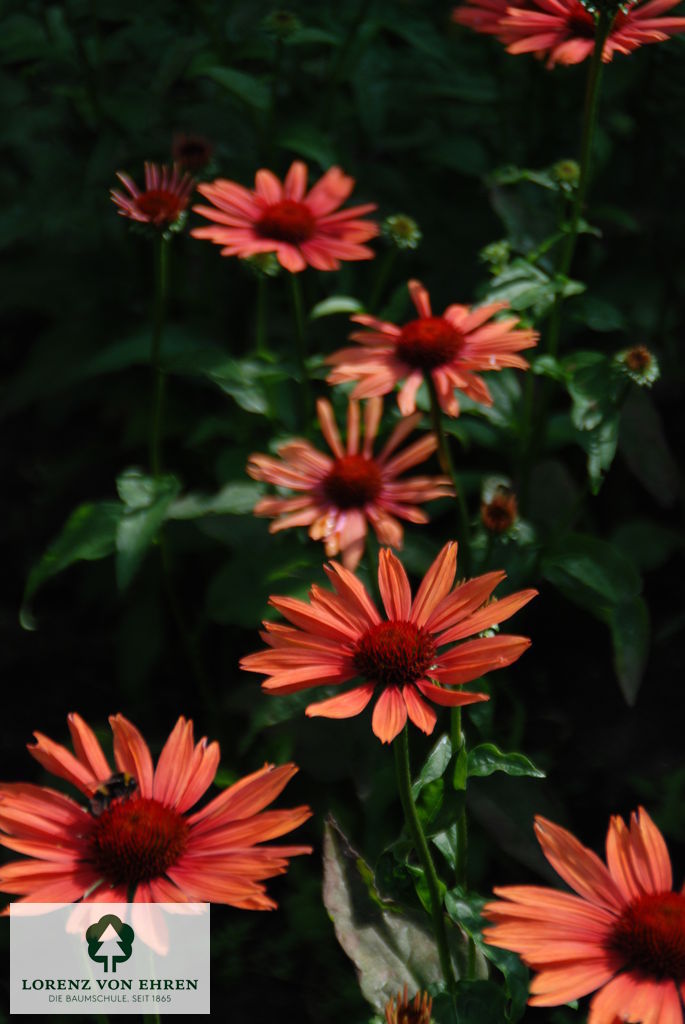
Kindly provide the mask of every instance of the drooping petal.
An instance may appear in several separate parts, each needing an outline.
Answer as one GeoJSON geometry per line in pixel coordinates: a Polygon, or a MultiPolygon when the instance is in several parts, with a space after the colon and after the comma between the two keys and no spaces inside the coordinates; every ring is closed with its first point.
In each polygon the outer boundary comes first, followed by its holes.
{"type": "Polygon", "coordinates": [[[407,718],[407,709],[402,695],[397,687],[393,686],[386,688],[378,699],[374,708],[372,719],[372,730],[382,743],[391,743],[403,729],[407,718]]]}
{"type": "Polygon", "coordinates": [[[437,719],[437,715],[435,711],[419,697],[415,687],[412,685],[403,686],[402,694],[407,710],[408,715],[410,719],[420,730],[429,735],[433,732],[437,719]]]}
{"type": "Polygon", "coordinates": [[[366,683],[347,692],[317,703],[308,705],[304,713],[309,717],[324,717],[338,719],[354,717],[363,711],[372,697],[375,687],[375,683],[366,683]]]}

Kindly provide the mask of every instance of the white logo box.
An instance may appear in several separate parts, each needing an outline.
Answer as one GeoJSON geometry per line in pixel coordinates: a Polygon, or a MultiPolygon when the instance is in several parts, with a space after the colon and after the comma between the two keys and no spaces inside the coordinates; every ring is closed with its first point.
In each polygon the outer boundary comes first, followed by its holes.
{"type": "Polygon", "coordinates": [[[206,903],[127,903],[33,904],[13,903],[10,909],[10,1014],[210,1014],[210,905],[206,903]]]}

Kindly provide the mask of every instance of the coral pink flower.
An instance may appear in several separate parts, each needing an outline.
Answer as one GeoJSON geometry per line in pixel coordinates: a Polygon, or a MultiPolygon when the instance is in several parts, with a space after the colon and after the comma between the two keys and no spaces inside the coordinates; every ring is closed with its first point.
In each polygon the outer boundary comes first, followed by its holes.
{"type": "Polygon", "coordinates": [[[0,844],[29,857],[0,866],[0,890],[20,896],[20,902],[216,902],[259,911],[275,907],[261,881],[287,870],[289,856],[311,852],[311,847],[258,845],[300,826],[311,814],[309,807],[264,811],[298,769],[291,764],[280,767],[268,765],[232,785],[189,815],[215,778],[220,756],[218,743],[194,742],[192,721],[179,718],[154,768],[150,752],[139,731],[120,714],[110,718],[114,739],[114,760],[118,771],[132,777],[123,793],[92,729],[75,713],[67,717],[74,753],[39,733],[28,751],[46,769],[75,786],[86,798],[86,806],[52,789],[24,783],[0,785],[0,844]],[[97,791],[113,793],[111,799],[98,796],[97,791]]]}
{"type": "Polygon", "coordinates": [[[382,399],[370,399],[364,408],[364,438],[361,442],[359,402],[351,401],[348,408],[346,448],[342,443],[330,403],[322,399],[317,402],[319,423],[334,457],[321,453],[304,440],[293,440],[278,448],[279,459],[259,454],[251,454],[247,469],[250,477],[304,493],[297,497],[264,497],[255,506],[255,515],[277,517],[270,527],[271,533],[295,526],[308,526],[311,538],[324,541],[327,557],[342,554],[343,565],[353,571],[363,554],[368,522],[372,525],[380,542],[401,549],[404,531],[396,517],[416,523],[426,523],[429,519],[416,504],[454,495],[449,478],[444,476],[426,476],[396,479],[407,469],[425,460],[438,447],[435,435],[428,434],[400,452],[395,451],[421,419],[421,415],[404,420],[395,428],[378,456],[374,457],[372,448],[382,415],[382,399]]]}
{"type": "Polygon", "coordinates": [[[377,686],[381,689],[372,717],[372,730],[383,743],[390,743],[404,727],[407,717],[420,729],[430,735],[438,716],[420,695],[444,706],[460,706],[489,699],[485,694],[464,692],[451,689],[517,660],[531,642],[523,636],[499,635],[468,639],[509,618],[537,593],[533,590],[522,591],[488,604],[492,592],[506,574],[494,571],[453,587],[456,571],[457,543],[451,542],[444,547],[427,572],[413,601],[410,586],[403,565],[389,549],[379,551],[378,584],[387,619],[383,619],[360,580],[334,561],[324,568],[335,592],[312,586],[309,603],[289,597],[270,597],[270,602],[292,625],[265,622],[262,637],[271,649],[244,657],[240,667],[269,676],[261,686],[269,693],[286,694],[321,685],[339,685],[358,677],[363,683],[339,695],[307,707],[305,713],[311,717],[347,718],[361,713],[370,701],[377,686]]]}
{"type": "MultiPolygon", "coordinates": [[[[467,5],[454,9],[453,20],[483,33],[496,35],[511,54],[533,52],[537,58],[547,58],[547,68],[558,64],[576,64],[588,58],[594,51],[596,31],[595,16],[578,0],[527,0],[509,4],[501,0],[469,0],[467,5]]],[[[628,54],[644,44],[665,41],[673,34],[685,31],[685,18],[662,16],[677,5],[681,0],[650,0],[646,3],[630,2],[617,11],[603,49],[603,62],[611,61],[615,53],[628,54]]]]}
{"type": "Polygon", "coordinates": [[[128,191],[129,195],[111,189],[112,199],[119,208],[119,214],[139,222],[149,223],[157,227],[166,227],[176,222],[186,209],[195,185],[194,179],[187,173],[181,174],[175,165],[171,170],[166,166],[161,167],[152,163],[145,163],[145,187],[143,191],[139,190],[134,181],[123,172],[118,172],[117,176],[128,191]]]}
{"type": "Polygon", "coordinates": [[[534,330],[517,328],[517,319],[511,318],[489,322],[494,314],[507,307],[505,303],[499,302],[475,308],[451,304],[440,317],[432,314],[429,295],[420,282],[413,280],[407,286],[419,316],[400,327],[364,314],[353,316],[352,320],[371,330],[352,333],[351,339],[361,343],[362,347],[342,349],[326,360],[335,367],[327,379],[330,384],[359,381],[351,395],[356,398],[385,395],[404,379],[398,398],[398,405],[403,415],[414,413],[416,393],[425,376],[430,373],[442,408],[449,416],[459,416],[459,406],[454,392],[457,388],[476,401],[490,405],[492,398],[485,382],[474,371],[499,370],[505,367],[528,368],[528,363],[516,352],[536,345],[538,335],[534,330]]]}
{"type": "Polygon", "coordinates": [[[577,895],[536,886],[509,886],[494,890],[503,899],[486,905],[483,915],[494,924],[483,933],[488,943],[519,953],[526,964],[539,972],[531,983],[531,1006],[557,1006],[595,991],[587,1024],[613,1024],[614,1020],[660,1024],[684,1024],[681,999],[685,998],[685,893],[672,891],[671,863],[663,837],[642,807],[632,815],[629,829],[619,815],[611,818],[606,841],[606,865],[568,831],[542,818],[536,818],[536,834],[547,860],[577,895]]]}
{"type": "Polygon", "coordinates": [[[211,226],[194,229],[191,233],[195,238],[206,238],[222,246],[222,255],[246,257],[265,252],[274,252],[282,266],[290,272],[301,272],[307,265],[326,271],[339,269],[341,260],[366,260],[374,257],[374,251],[361,244],[378,234],[378,225],[360,217],[376,208],[376,204],[366,204],[339,210],[353,189],[354,179],[345,175],[339,167],[331,167],[307,193],[307,166],[295,160],[282,184],[271,171],[264,169],[257,171],[254,192],[226,179],[198,186],[198,191],[215,205],[194,207],[195,211],[213,222],[211,226]]]}

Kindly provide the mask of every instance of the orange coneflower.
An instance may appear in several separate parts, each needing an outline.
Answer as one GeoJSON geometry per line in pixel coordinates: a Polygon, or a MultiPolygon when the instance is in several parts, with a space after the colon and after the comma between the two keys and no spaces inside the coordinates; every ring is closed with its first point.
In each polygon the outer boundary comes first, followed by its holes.
{"type": "Polygon", "coordinates": [[[270,170],[262,169],[256,173],[254,192],[226,179],[218,179],[212,183],[198,186],[198,191],[215,205],[194,207],[195,211],[214,223],[210,227],[195,228],[191,233],[195,238],[205,238],[222,246],[222,255],[247,257],[266,252],[274,252],[283,267],[293,273],[301,271],[308,265],[326,271],[339,269],[341,260],[364,260],[373,258],[374,251],[362,244],[379,233],[375,222],[359,218],[376,208],[376,204],[366,204],[339,210],[354,188],[354,179],[344,174],[339,167],[331,167],[311,189],[307,192],[307,166],[295,160],[282,183],[270,170]]]}
{"type": "Polygon", "coordinates": [[[117,176],[128,191],[129,195],[113,189],[111,191],[112,198],[119,208],[119,214],[135,221],[151,224],[156,227],[165,228],[177,222],[186,209],[195,186],[194,178],[188,173],[181,173],[175,165],[171,170],[166,166],[161,167],[153,163],[146,162],[144,166],[145,174],[145,188],[141,191],[129,176],[122,172],[117,172],[117,176]]]}
{"type": "Polygon", "coordinates": [[[537,593],[533,590],[522,591],[486,605],[494,588],[505,578],[504,572],[492,572],[452,587],[456,573],[457,543],[451,542],[444,547],[427,572],[413,601],[409,581],[400,560],[387,548],[379,551],[378,584],[387,619],[382,618],[364,586],[352,573],[333,561],[324,569],[336,593],[312,586],[309,603],[289,597],[270,597],[270,602],[292,625],[265,622],[262,636],[270,649],[244,657],[240,667],[269,676],[261,685],[269,693],[286,694],[321,685],[339,685],[358,677],[362,683],[344,693],[306,708],[306,715],[342,718],[355,716],[365,709],[378,685],[382,691],[373,711],[372,730],[383,743],[390,743],[404,727],[407,717],[426,734],[432,733],[437,717],[435,711],[421,699],[420,693],[440,705],[459,706],[489,699],[486,694],[463,692],[451,689],[517,660],[530,644],[528,637],[505,635],[467,639],[510,617],[537,593]]]}
{"type": "Polygon", "coordinates": [[[233,784],[192,814],[188,813],[212,784],[219,762],[219,744],[203,739],[194,744],[192,722],[180,717],[166,743],[154,768],[149,748],[135,726],[120,714],[109,718],[114,738],[114,759],[119,775],[115,776],[92,729],[75,713],[67,717],[74,753],[39,733],[28,751],[45,769],[73,784],[86,798],[85,805],[52,789],[24,783],[0,784],[0,844],[29,857],[0,867],[0,890],[20,896],[20,902],[164,902],[211,901],[254,910],[269,910],[277,905],[267,895],[262,880],[286,871],[289,856],[312,852],[309,846],[270,846],[260,845],[301,825],[311,814],[309,807],[264,811],[297,771],[296,765],[266,766],[233,784]]]}
{"type": "Polygon", "coordinates": [[[382,415],[382,399],[370,399],[364,407],[364,440],[361,444],[359,403],[351,401],[348,407],[346,448],[342,444],[330,402],[320,399],[317,403],[319,423],[334,457],[321,453],[305,440],[292,440],[278,448],[279,459],[257,453],[250,456],[247,473],[253,478],[304,493],[298,497],[264,497],[255,506],[255,515],[276,517],[270,528],[271,532],[297,526],[308,526],[311,538],[324,541],[327,557],[342,554],[343,565],[354,571],[363,553],[368,523],[372,525],[380,542],[395,547],[402,547],[403,530],[396,516],[414,523],[426,523],[429,519],[416,504],[455,494],[446,476],[426,476],[397,479],[399,475],[427,458],[438,447],[435,435],[428,434],[400,452],[395,451],[421,419],[421,415],[400,422],[394,429],[380,453],[374,457],[372,449],[382,415]]]}
{"type": "MultiPolygon", "coordinates": [[[[578,0],[522,0],[512,3],[501,0],[468,0],[467,5],[454,9],[453,20],[481,32],[496,35],[511,54],[533,52],[537,58],[547,58],[547,68],[558,64],[576,64],[591,56],[594,50],[596,34],[596,15],[591,7],[578,0]]],[[[603,48],[602,58],[605,63],[611,61],[615,53],[629,54],[642,45],[666,40],[673,34],[685,31],[685,17],[663,17],[664,13],[677,6],[680,0],[649,0],[645,3],[630,1],[626,4],[618,6],[603,48]]]]}
{"type": "Polygon", "coordinates": [[[516,352],[536,345],[538,332],[517,327],[518,321],[513,317],[491,321],[494,314],[508,307],[506,303],[498,302],[475,308],[452,304],[439,316],[432,315],[429,294],[419,281],[411,280],[407,286],[419,316],[400,327],[364,314],[350,318],[370,330],[352,333],[351,339],[361,343],[361,347],[342,349],[326,360],[335,367],[328,378],[329,384],[358,381],[352,395],[356,398],[385,395],[404,379],[398,395],[398,405],[403,415],[414,413],[416,393],[425,375],[430,374],[442,409],[451,417],[460,413],[455,389],[462,391],[475,401],[490,405],[492,398],[486,384],[474,371],[499,370],[505,367],[528,368],[528,363],[516,352]]]}
{"type": "Polygon", "coordinates": [[[663,837],[643,808],[632,814],[629,829],[620,816],[611,817],[606,843],[606,865],[568,831],[538,816],[535,829],[545,857],[577,895],[537,886],[508,886],[494,890],[503,899],[486,905],[484,914],[493,924],[483,933],[488,943],[519,953],[526,964],[539,972],[532,981],[530,1005],[557,1006],[595,991],[587,1024],[613,1024],[614,1019],[649,1024],[684,1024],[681,999],[685,997],[685,893],[672,891],[672,867],[663,837]]]}

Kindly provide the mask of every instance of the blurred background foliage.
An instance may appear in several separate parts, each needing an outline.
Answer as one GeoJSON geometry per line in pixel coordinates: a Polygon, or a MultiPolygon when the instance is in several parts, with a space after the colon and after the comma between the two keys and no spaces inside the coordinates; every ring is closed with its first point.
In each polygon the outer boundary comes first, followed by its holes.
{"type": "MultiPolygon", "coordinates": [[[[577,155],[585,68],[546,70],[534,58],[508,56],[496,43],[450,24],[451,4],[432,0],[343,0],[290,4],[291,22],[267,2],[28,0],[0,4],[2,347],[3,676],[9,706],[1,721],[3,779],[42,779],[23,748],[34,728],[65,741],[67,711],[76,709],[103,732],[107,714],[122,710],[158,750],[180,712],[223,746],[222,785],[270,760],[295,759],[302,769],[285,802],[310,802],[317,813],[305,830],[317,851],[270,885],[281,906],[272,916],[213,907],[213,1007],[261,1023],[288,1007],[304,1021],[365,1022],[371,1017],[321,903],[322,818],[329,810],[371,865],[396,836],[398,813],[390,752],[370,736],[368,715],[343,723],[303,719],[304,700],[267,698],[236,663],[254,647],[269,592],[301,595],[321,575],[322,547],[295,533],[269,538],[266,522],[250,515],[259,488],[243,472],[249,452],[268,450],[300,428],[292,327],[284,275],[267,280],[270,361],[254,358],[256,274],[183,234],[173,240],[171,307],[163,354],[169,376],[164,444],[168,489],[160,500],[177,596],[192,638],[191,657],[166,599],[158,552],[141,546],[128,570],[114,563],[111,525],[35,569],[75,508],[94,502],[98,521],[122,512],[122,473],[146,466],[152,254],[150,240],[129,230],[107,195],[120,169],[141,180],[143,160],[169,161],[174,134],[202,135],[214,148],[208,173],[249,184],[260,165],[282,174],[296,157],[308,162],[312,179],[336,162],[357,179],[354,199],[415,218],[423,235],[419,248],[395,253],[379,238],[376,262],[302,277],[308,310],[332,295],[351,296],[368,305],[386,273],[378,308],[391,318],[409,316],[405,280],[418,276],[430,289],[436,309],[496,293],[539,326],[558,286],[549,263],[524,258],[554,232],[565,198],[549,167],[577,155]],[[486,245],[504,239],[493,260],[479,256],[486,245]]],[[[536,387],[551,387],[548,432],[534,453],[520,534],[488,538],[477,520],[482,480],[502,473],[519,486],[523,376],[503,373],[491,383],[496,405],[487,414],[470,406],[452,426],[455,456],[475,525],[476,569],[506,568],[509,589],[537,584],[541,596],[516,619],[514,630],[534,638],[522,662],[491,678],[492,702],[466,715],[467,738],[525,750],[548,779],[491,776],[473,781],[469,791],[473,888],[551,878],[532,837],[532,815],[546,813],[598,849],[611,813],[627,813],[642,801],[669,838],[679,879],[683,869],[685,773],[682,762],[683,482],[674,453],[682,451],[685,136],[679,128],[685,106],[684,40],[678,38],[615,61],[606,73],[588,222],[572,272],[577,294],[565,302],[562,362],[536,364],[536,387]],[[659,358],[661,378],[651,391],[631,386],[617,402],[610,367],[616,351],[644,343],[659,358]]],[[[445,501],[433,504],[430,528],[406,528],[404,562],[416,578],[454,531],[453,512],[445,501]]],[[[346,314],[309,319],[309,351],[318,393],[325,394],[321,357],[340,347],[350,327],[346,314]]],[[[527,1010],[524,1020],[569,1024],[581,1013],[527,1010]]],[[[416,765],[432,742],[414,736],[416,765]]]]}

